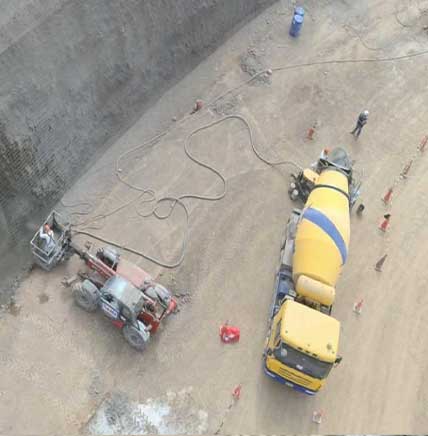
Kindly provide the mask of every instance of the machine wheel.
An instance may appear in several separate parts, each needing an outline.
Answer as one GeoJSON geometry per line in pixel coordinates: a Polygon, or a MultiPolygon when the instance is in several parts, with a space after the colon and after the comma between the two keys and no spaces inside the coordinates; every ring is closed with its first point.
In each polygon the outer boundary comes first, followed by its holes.
{"type": "Polygon", "coordinates": [[[73,296],[76,304],[85,310],[89,312],[93,312],[97,309],[99,304],[100,298],[98,291],[95,285],[88,280],[83,281],[85,282],[80,282],[76,283],[73,287],[73,296]]]}
{"type": "Polygon", "coordinates": [[[68,262],[71,258],[73,256],[73,252],[71,250],[67,250],[64,254],[62,260],[64,262],[68,262]]]}
{"type": "Polygon", "coordinates": [[[144,337],[142,333],[133,326],[129,324],[127,324],[122,328],[123,335],[129,344],[134,348],[140,351],[143,351],[146,347],[146,342],[144,337]]]}

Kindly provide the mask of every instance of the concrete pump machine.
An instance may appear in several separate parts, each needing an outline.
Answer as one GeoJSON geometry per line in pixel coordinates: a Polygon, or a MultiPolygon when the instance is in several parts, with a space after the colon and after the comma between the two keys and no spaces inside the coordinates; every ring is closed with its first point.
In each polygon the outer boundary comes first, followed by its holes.
{"type": "Polygon", "coordinates": [[[99,309],[117,328],[121,329],[123,335],[130,345],[140,351],[144,350],[150,338],[157,330],[162,320],[176,309],[177,303],[169,290],[154,281],[150,275],[137,266],[122,258],[116,249],[108,246],[97,250],[95,254],[90,253],[90,246],[80,247],[72,241],[71,225],[58,213],[54,211],[49,216],[31,241],[32,251],[34,262],[44,270],[49,271],[75,254],[79,256],[85,263],[87,270],[79,274],[81,280],[76,281],[73,286],[73,296],[77,305],[89,312],[94,312],[99,309]]]}

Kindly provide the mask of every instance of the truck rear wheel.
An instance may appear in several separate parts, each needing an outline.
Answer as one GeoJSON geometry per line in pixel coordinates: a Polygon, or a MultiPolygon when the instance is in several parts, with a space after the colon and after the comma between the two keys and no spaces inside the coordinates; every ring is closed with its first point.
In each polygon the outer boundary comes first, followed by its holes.
{"type": "Polygon", "coordinates": [[[76,304],[85,310],[89,312],[93,312],[97,309],[99,304],[100,298],[98,291],[95,285],[88,280],[83,281],[85,282],[80,282],[76,283],[73,287],[73,296],[76,304]]]}
{"type": "Polygon", "coordinates": [[[138,330],[133,326],[129,324],[127,324],[123,327],[122,331],[123,335],[129,344],[134,348],[140,351],[143,351],[146,347],[146,341],[144,337],[143,333],[138,330]]]}

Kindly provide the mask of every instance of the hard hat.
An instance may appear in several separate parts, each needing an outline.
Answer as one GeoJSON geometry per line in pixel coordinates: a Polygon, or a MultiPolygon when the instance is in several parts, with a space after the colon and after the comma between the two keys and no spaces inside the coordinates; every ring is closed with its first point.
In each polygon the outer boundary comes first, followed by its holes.
{"type": "Polygon", "coordinates": [[[330,151],[330,149],[328,148],[324,148],[323,150],[325,154],[328,154],[330,151]]]}
{"type": "Polygon", "coordinates": [[[367,116],[369,115],[369,111],[368,110],[364,110],[363,113],[366,117],[367,116]]]}

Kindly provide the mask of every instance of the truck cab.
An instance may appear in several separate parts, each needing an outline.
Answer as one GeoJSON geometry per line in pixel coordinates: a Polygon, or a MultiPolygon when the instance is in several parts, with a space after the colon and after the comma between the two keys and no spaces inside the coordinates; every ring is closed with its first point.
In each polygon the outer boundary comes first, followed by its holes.
{"type": "Polygon", "coordinates": [[[314,395],[323,385],[332,368],[340,359],[337,354],[340,329],[340,323],[332,317],[292,300],[286,300],[274,318],[272,324],[271,333],[268,339],[265,351],[265,365],[264,369],[267,375],[280,382],[308,395],[314,395]]]}

